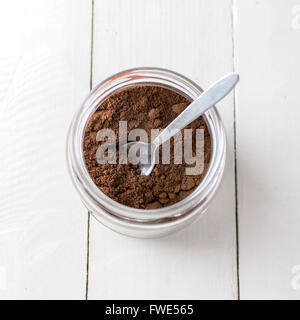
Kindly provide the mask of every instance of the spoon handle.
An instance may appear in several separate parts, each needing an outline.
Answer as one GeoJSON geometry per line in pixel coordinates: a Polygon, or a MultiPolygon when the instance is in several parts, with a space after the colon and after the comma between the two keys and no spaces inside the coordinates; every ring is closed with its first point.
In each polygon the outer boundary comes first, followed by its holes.
{"type": "Polygon", "coordinates": [[[193,102],[176,118],[154,139],[152,143],[158,146],[165,142],[203,114],[205,111],[225,97],[234,87],[237,83],[239,79],[239,75],[236,73],[231,73],[229,74],[212,85],[205,91],[193,102]]]}

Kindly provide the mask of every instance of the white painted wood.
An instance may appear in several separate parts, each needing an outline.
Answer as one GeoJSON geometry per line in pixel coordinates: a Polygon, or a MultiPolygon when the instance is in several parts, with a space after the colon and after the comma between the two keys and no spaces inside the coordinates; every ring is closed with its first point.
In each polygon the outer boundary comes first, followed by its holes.
{"type": "Polygon", "coordinates": [[[67,130],[73,115],[85,95],[89,92],[90,60],[91,2],[86,0],[21,1],[0,1],[0,37],[1,41],[0,64],[0,195],[0,299],[80,299],[85,297],[86,268],[87,214],[72,185],[67,172],[65,157],[65,143],[67,130]]]}
{"type": "MultiPolygon", "coordinates": [[[[228,152],[227,165],[223,185],[206,215],[198,222],[181,232],[166,238],[155,240],[141,240],[128,238],[117,234],[105,228],[92,218],[91,222],[90,243],[89,299],[111,299],[124,298],[133,299],[154,298],[237,299],[236,266],[235,211],[233,144],[233,100],[231,95],[219,104],[228,135],[228,152]]],[[[109,75],[130,67],[143,66],[156,66],[172,69],[185,75],[196,81],[205,88],[213,81],[232,70],[231,0],[218,1],[196,0],[185,1],[179,0],[100,0],[95,0],[94,63],[93,76],[95,85],[109,75]]]]}
{"type": "Polygon", "coordinates": [[[299,101],[300,66],[300,2],[292,0],[250,0],[246,1],[236,1],[236,9],[235,50],[237,71],[241,73],[241,82],[237,89],[237,124],[238,190],[240,233],[240,279],[242,299],[300,299],[300,254],[299,245],[300,241],[299,188],[300,172],[299,168],[300,158],[299,140],[300,132],[299,120],[300,116],[299,101]]]}

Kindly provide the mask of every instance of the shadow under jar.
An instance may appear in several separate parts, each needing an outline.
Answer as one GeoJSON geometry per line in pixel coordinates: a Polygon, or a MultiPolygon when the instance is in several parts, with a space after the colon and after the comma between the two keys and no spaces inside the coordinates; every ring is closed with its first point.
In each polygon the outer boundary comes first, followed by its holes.
{"type": "Polygon", "coordinates": [[[86,125],[92,115],[107,97],[121,89],[134,85],[149,85],[166,87],[181,94],[192,101],[200,95],[203,89],[184,76],[168,70],[156,68],[137,68],[121,72],[100,83],[88,96],[72,121],[67,140],[67,163],[72,180],[84,204],[97,220],[111,229],[124,235],[141,238],[152,238],[164,236],[179,230],[196,220],[201,214],[205,212],[219,185],[224,171],[226,152],[226,139],[224,129],[218,113],[215,107],[210,108],[203,116],[209,131],[212,147],[209,167],[201,183],[194,189],[192,193],[182,200],[169,206],[157,209],[138,209],[126,206],[110,198],[98,188],[90,176],[86,167],[83,151],[83,144],[86,125]]]}

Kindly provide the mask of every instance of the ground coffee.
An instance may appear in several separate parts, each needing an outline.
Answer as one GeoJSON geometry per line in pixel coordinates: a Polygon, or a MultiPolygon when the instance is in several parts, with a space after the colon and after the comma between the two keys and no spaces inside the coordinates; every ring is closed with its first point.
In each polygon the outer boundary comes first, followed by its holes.
{"type": "MultiPolygon", "coordinates": [[[[101,142],[96,141],[97,132],[103,128],[113,129],[118,140],[119,121],[128,121],[128,132],[135,128],[145,129],[150,137],[150,129],[163,129],[179,114],[189,105],[190,101],[182,95],[169,89],[151,85],[138,85],[125,88],[112,94],[102,102],[90,118],[86,126],[83,149],[86,167],[94,183],[109,197],[125,205],[136,208],[151,209],[169,206],[187,197],[199,184],[207,171],[211,154],[211,141],[208,129],[203,118],[199,118],[187,127],[193,129],[193,140],[195,140],[195,129],[200,128],[204,129],[204,170],[201,175],[189,176],[184,172],[188,164],[175,164],[172,160],[174,156],[173,139],[171,141],[171,164],[157,164],[153,170],[150,176],[141,176],[137,165],[111,164],[99,164],[96,159],[96,153],[101,142]]],[[[196,143],[192,143],[194,149],[196,143]]]]}

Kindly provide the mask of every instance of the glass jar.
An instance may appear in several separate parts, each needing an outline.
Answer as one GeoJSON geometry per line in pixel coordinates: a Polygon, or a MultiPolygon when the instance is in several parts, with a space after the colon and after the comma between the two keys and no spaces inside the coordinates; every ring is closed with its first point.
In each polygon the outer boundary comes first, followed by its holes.
{"type": "Polygon", "coordinates": [[[105,195],[93,182],[86,168],[83,153],[83,142],[86,123],[102,101],[113,92],[128,85],[141,84],[152,84],[167,87],[182,94],[192,101],[200,95],[202,90],[199,86],[187,78],[177,73],[168,70],[157,68],[137,68],[124,71],[110,77],[97,85],[85,100],[73,119],[67,139],[67,161],[70,174],[74,184],[84,204],[98,221],[113,230],[128,236],[143,238],[151,238],[163,236],[181,229],[194,221],[205,212],[219,185],[224,171],[226,151],[226,139],[224,129],[219,115],[215,107],[210,108],[204,115],[210,134],[212,142],[212,151],[209,168],[204,178],[198,187],[186,198],[170,206],[157,209],[135,209],[119,203],[105,195]]]}

